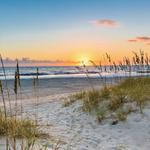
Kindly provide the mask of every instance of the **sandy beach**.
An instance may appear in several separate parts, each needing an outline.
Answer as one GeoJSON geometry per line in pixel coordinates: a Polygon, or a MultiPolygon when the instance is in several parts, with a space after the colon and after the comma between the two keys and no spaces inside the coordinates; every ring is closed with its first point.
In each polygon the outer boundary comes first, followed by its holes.
{"type": "MultiPolygon", "coordinates": [[[[111,125],[111,120],[106,120],[100,124],[97,122],[95,117],[85,113],[81,110],[81,106],[80,102],[76,102],[69,107],[62,107],[63,101],[60,99],[51,99],[45,96],[42,103],[39,103],[38,111],[38,122],[42,125],[48,124],[50,126],[42,128],[44,132],[48,133],[52,136],[62,141],[67,144],[61,145],[61,149],[64,150],[68,148],[70,150],[118,150],[122,149],[129,150],[148,150],[150,145],[150,121],[149,123],[150,117],[150,108],[145,109],[143,117],[140,113],[134,113],[129,116],[126,122],[122,122],[116,125],[111,125]]],[[[31,103],[29,104],[26,103],[24,107],[25,115],[30,116],[33,120],[35,111],[34,113],[33,107],[34,107],[31,103]]]]}
{"type": "MultiPolygon", "coordinates": [[[[37,115],[38,123],[43,126],[41,130],[58,140],[64,141],[60,149],[64,150],[68,149],[69,150],[142,150],[149,150],[150,144],[150,121],[149,123],[150,117],[150,108],[148,105],[144,110],[144,114],[142,115],[139,113],[131,113],[128,117],[126,122],[120,122],[115,125],[111,125],[112,120],[108,119],[100,123],[97,122],[96,117],[82,111],[81,106],[82,105],[81,101],[77,101],[68,107],[63,107],[63,103],[64,99],[68,97],[72,93],[79,91],[82,88],[87,86],[86,84],[79,87],[78,84],[82,82],[76,82],[78,89],[74,90],[67,88],[70,91],[61,91],[48,95],[48,90],[46,87],[45,90],[46,96],[42,95],[38,97],[38,111],[37,115]]],[[[23,111],[24,116],[33,119],[35,118],[35,105],[36,97],[31,97],[27,99],[23,98],[23,111]]],[[[48,148],[51,149],[51,144],[48,148]]],[[[63,84],[66,86],[68,84],[63,84]]]]}

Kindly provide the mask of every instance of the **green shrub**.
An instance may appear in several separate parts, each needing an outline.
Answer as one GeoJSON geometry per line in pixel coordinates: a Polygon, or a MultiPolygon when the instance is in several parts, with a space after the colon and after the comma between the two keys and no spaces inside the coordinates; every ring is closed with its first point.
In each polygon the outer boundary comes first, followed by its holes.
{"type": "Polygon", "coordinates": [[[96,117],[98,121],[99,122],[100,122],[104,119],[105,119],[107,111],[106,108],[102,107],[101,107],[97,109],[96,112],[96,117]]]}
{"type": "Polygon", "coordinates": [[[103,87],[100,91],[100,97],[104,99],[109,99],[110,98],[110,94],[111,90],[110,92],[111,89],[105,86],[106,87],[103,87]]]}
{"type": "Polygon", "coordinates": [[[127,114],[129,113],[126,112],[121,108],[117,110],[116,113],[116,118],[121,121],[125,121],[127,118],[127,114]]]}

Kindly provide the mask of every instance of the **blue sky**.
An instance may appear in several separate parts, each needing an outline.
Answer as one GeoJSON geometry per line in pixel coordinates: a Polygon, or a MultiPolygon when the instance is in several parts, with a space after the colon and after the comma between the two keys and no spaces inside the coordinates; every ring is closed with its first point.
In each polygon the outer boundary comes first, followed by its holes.
{"type": "Polygon", "coordinates": [[[120,51],[118,45],[126,45],[123,47],[125,48],[119,47],[124,50],[121,52],[125,54],[125,49],[130,47],[134,49],[142,48],[147,50],[147,47],[143,43],[139,41],[131,44],[125,41],[132,39],[134,40],[138,37],[149,37],[150,31],[149,24],[150,26],[150,21],[149,17],[150,11],[150,0],[0,0],[0,41],[1,49],[5,49],[1,52],[6,56],[13,58],[17,57],[21,57],[21,54],[27,57],[31,57],[37,59],[41,59],[39,58],[44,50],[46,52],[50,55],[52,53],[52,57],[43,57],[43,59],[57,59],[56,55],[61,51],[68,54],[65,59],[69,59],[71,54],[75,54],[75,51],[82,51],[82,53],[86,53],[86,48],[89,51],[90,55],[96,51],[112,47],[112,53],[116,53],[120,51]],[[97,20],[98,21],[103,20],[110,20],[116,22],[120,27],[114,27],[104,26],[107,24],[98,24],[97,20]],[[99,42],[102,46],[97,46],[99,42]],[[62,50],[58,45],[62,45],[62,50]],[[29,54],[32,50],[32,55],[29,54]],[[96,23],[99,27],[95,26],[96,23]],[[56,54],[53,52],[56,51],[56,54]],[[86,46],[86,42],[88,43],[86,46]]]}
{"type": "Polygon", "coordinates": [[[75,27],[82,24],[86,24],[86,21],[99,18],[111,18],[115,20],[123,21],[127,24],[136,25],[137,22],[142,25],[143,24],[147,24],[150,11],[149,7],[150,5],[150,1],[148,0],[91,0],[0,0],[0,22],[1,32],[7,30],[17,30],[15,31],[21,30],[25,31],[26,30],[42,30],[51,28],[54,29],[59,29],[72,26],[75,27]]]}

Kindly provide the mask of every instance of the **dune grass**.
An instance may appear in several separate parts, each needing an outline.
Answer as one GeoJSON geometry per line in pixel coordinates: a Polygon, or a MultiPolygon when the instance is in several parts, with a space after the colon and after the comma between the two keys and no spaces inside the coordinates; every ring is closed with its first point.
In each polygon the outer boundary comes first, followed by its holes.
{"type": "Polygon", "coordinates": [[[148,102],[150,102],[150,78],[148,77],[137,77],[135,78],[129,78],[125,79],[121,82],[115,85],[110,86],[106,86],[100,89],[97,89],[83,92],[75,94],[74,96],[70,97],[70,101],[67,101],[67,106],[68,106],[77,100],[81,100],[83,105],[82,106],[83,110],[87,112],[96,114],[97,118],[97,120],[101,122],[104,119],[109,117],[119,119],[117,120],[125,121],[127,117],[127,115],[133,111],[138,110],[142,113],[143,113],[143,109],[148,102]]]}
{"type": "Polygon", "coordinates": [[[45,150],[48,148],[48,144],[44,145],[41,142],[41,140],[45,140],[49,143],[48,141],[50,140],[50,144],[52,144],[51,148],[54,150],[58,150],[60,146],[60,141],[56,142],[54,139],[54,137],[50,136],[46,133],[42,132],[42,129],[40,125],[39,126],[37,121],[38,111],[38,107],[37,105],[38,101],[38,87],[39,81],[38,74],[38,67],[37,69],[37,73],[36,77],[34,81],[34,88],[37,89],[35,92],[36,97],[37,97],[35,106],[36,105],[37,107],[34,109],[36,110],[35,119],[34,121],[30,119],[27,118],[29,117],[23,117],[23,112],[22,93],[22,89],[20,77],[20,73],[18,60],[17,60],[16,64],[16,69],[14,79],[14,86],[15,104],[14,109],[12,106],[10,92],[7,81],[7,75],[5,71],[5,68],[2,57],[0,54],[0,61],[2,65],[3,75],[5,76],[3,83],[0,79],[0,95],[2,99],[2,107],[0,107],[0,136],[4,138],[6,140],[5,145],[5,149],[8,150],[12,149],[13,150],[19,150],[17,149],[26,150],[31,150],[35,149],[40,150],[45,150]],[[9,104],[7,109],[6,105],[6,101],[9,100],[9,104]],[[22,105],[18,105],[18,100],[20,100],[22,105]],[[17,115],[18,111],[20,108],[20,112],[19,116],[17,115]],[[56,143],[55,145],[53,144],[56,143]]]}
{"type": "Polygon", "coordinates": [[[8,146],[8,150],[10,149],[15,150],[21,149],[22,150],[35,150],[33,149],[42,150],[47,150],[50,144],[52,150],[56,150],[60,149],[60,145],[65,142],[58,140],[51,136],[43,132],[42,133],[41,127],[36,124],[37,123],[33,121],[28,119],[20,119],[11,116],[6,118],[3,112],[0,112],[0,136],[9,139],[9,143],[6,143],[6,150],[8,146]]]}
{"type": "Polygon", "coordinates": [[[18,119],[15,117],[7,117],[6,119],[4,115],[1,111],[0,114],[0,135],[2,136],[6,136],[7,133],[10,137],[22,138],[35,137],[40,137],[42,134],[39,129],[37,125],[32,121],[27,119],[18,119]]]}
{"type": "Polygon", "coordinates": [[[82,91],[79,93],[72,94],[64,100],[63,106],[66,107],[70,105],[76,101],[76,100],[81,99],[82,99],[86,96],[86,92],[84,91],[82,91]]]}

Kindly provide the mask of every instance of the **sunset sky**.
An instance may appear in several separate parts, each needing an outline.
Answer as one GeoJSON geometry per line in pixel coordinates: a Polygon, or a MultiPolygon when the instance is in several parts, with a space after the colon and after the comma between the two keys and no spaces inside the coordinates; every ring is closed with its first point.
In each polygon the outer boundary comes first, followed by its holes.
{"type": "Polygon", "coordinates": [[[138,51],[141,49],[150,54],[150,0],[0,0],[0,52],[4,58],[8,57],[12,59],[19,58],[29,58],[33,60],[48,60],[53,61],[58,64],[72,64],[82,60],[86,60],[91,59],[96,61],[100,59],[105,52],[107,52],[111,54],[115,60],[119,60],[124,55],[130,56],[133,51],[138,51]]]}

